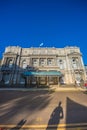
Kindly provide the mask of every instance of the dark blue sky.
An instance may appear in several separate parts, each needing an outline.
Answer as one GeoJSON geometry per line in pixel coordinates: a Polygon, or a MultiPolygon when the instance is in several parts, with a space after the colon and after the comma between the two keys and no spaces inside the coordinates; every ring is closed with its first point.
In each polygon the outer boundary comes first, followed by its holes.
{"type": "Polygon", "coordinates": [[[87,64],[87,50],[86,46],[87,42],[87,1],[85,0],[0,0],[0,57],[2,57],[2,53],[3,53],[6,46],[17,45],[23,47],[39,47],[40,43],[44,43],[43,47],[55,47],[62,48],[66,46],[76,46],[80,47],[83,57],[84,63],[87,64]]]}

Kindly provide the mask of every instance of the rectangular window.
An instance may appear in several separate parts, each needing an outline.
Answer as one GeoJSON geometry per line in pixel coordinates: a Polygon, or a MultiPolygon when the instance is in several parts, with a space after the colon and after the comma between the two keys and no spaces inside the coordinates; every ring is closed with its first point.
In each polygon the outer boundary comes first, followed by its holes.
{"type": "Polygon", "coordinates": [[[40,59],[40,66],[44,66],[45,64],[45,59],[40,59]]]}
{"type": "Polygon", "coordinates": [[[38,63],[37,59],[32,59],[32,64],[33,66],[37,66],[38,64],[38,63]]]}
{"type": "Polygon", "coordinates": [[[47,61],[47,65],[50,66],[52,65],[52,59],[48,59],[47,61]]]}

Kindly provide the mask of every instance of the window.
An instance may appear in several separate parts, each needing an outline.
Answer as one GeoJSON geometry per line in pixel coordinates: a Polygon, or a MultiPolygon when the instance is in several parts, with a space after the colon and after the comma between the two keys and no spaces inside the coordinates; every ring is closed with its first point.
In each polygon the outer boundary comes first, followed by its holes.
{"type": "Polygon", "coordinates": [[[48,66],[52,65],[52,59],[48,59],[47,61],[47,65],[50,65],[48,66]]]}
{"type": "Polygon", "coordinates": [[[46,77],[41,77],[39,78],[39,82],[41,85],[45,85],[47,81],[46,82],[46,77]]]}
{"type": "Polygon", "coordinates": [[[77,68],[78,64],[77,66],[78,62],[78,59],[76,58],[72,58],[72,66],[73,68],[77,68]]]}
{"type": "Polygon", "coordinates": [[[48,80],[49,80],[49,84],[58,84],[58,78],[56,77],[49,77],[48,80]]]}
{"type": "Polygon", "coordinates": [[[11,59],[10,59],[8,64],[9,68],[12,68],[13,64],[13,60],[11,59]]]}
{"type": "Polygon", "coordinates": [[[59,63],[62,64],[62,60],[60,58],[59,63]]]}
{"type": "Polygon", "coordinates": [[[37,66],[37,62],[38,64],[37,59],[32,59],[32,62],[33,66],[37,66]]]}
{"type": "Polygon", "coordinates": [[[24,84],[23,85],[25,84],[25,80],[24,77],[20,76],[20,84],[24,84]]]}
{"type": "Polygon", "coordinates": [[[22,67],[24,70],[27,66],[27,64],[25,60],[22,62],[22,67]]]}
{"type": "Polygon", "coordinates": [[[32,84],[36,84],[37,82],[37,78],[36,77],[32,77],[31,82],[32,84]]]}
{"type": "Polygon", "coordinates": [[[75,74],[76,81],[80,81],[81,79],[81,75],[78,73],[75,74]]]}
{"type": "Polygon", "coordinates": [[[64,84],[64,76],[63,76],[59,78],[60,84],[64,84]]]}
{"type": "Polygon", "coordinates": [[[58,62],[58,66],[61,68],[59,69],[64,69],[64,64],[62,59],[59,59],[58,62]]]}
{"type": "Polygon", "coordinates": [[[74,64],[76,61],[77,60],[73,58],[72,60],[74,64]]]}
{"type": "Polygon", "coordinates": [[[49,77],[49,82],[52,82],[53,84],[54,78],[55,77],[49,77]]]}
{"type": "Polygon", "coordinates": [[[9,84],[10,79],[11,75],[12,74],[5,74],[4,77],[4,82],[5,84],[9,84]]]}
{"type": "Polygon", "coordinates": [[[45,65],[45,59],[40,59],[40,64],[41,66],[45,65]]]}

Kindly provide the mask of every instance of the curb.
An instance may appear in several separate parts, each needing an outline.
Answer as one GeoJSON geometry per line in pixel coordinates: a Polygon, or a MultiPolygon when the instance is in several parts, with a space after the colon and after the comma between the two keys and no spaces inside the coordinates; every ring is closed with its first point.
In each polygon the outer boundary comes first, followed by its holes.
{"type": "Polygon", "coordinates": [[[79,90],[84,91],[85,91],[85,90],[77,88],[0,88],[0,91],[9,91],[7,90],[12,91],[52,91],[56,92],[61,91],[81,91],[79,90]]]}

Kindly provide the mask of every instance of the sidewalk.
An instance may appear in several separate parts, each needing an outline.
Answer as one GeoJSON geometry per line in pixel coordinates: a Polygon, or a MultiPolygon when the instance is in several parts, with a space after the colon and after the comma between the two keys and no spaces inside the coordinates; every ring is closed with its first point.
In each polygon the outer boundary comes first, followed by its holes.
{"type": "Polygon", "coordinates": [[[56,91],[85,91],[87,90],[81,87],[76,86],[72,85],[74,86],[65,86],[55,87],[51,88],[54,89],[56,91]]]}
{"type": "Polygon", "coordinates": [[[87,90],[81,87],[73,86],[69,87],[71,86],[60,86],[60,87],[56,85],[54,86],[52,86],[48,88],[15,88],[7,87],[9,88],[4,87],[6,88],[2,87],[4,88],[0,88],[0,91],[7,91],[5,90],[14,91],[45,91],[43,90],[50,91],[85,91],[87,90]]]}

